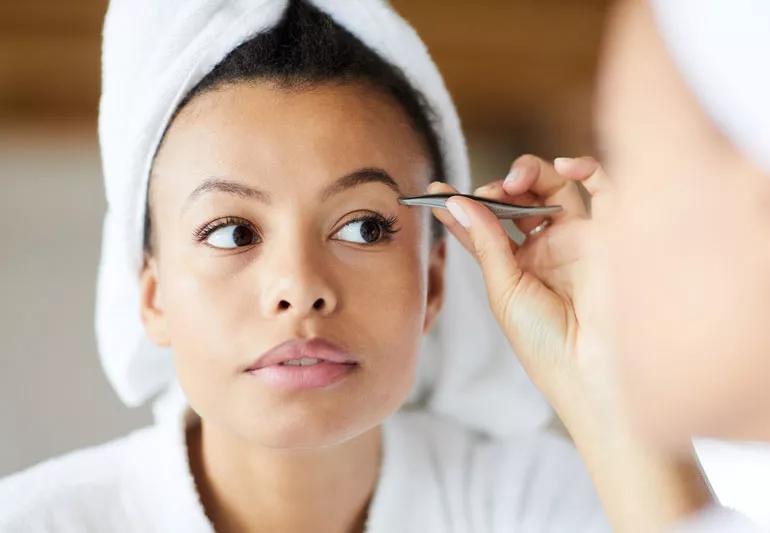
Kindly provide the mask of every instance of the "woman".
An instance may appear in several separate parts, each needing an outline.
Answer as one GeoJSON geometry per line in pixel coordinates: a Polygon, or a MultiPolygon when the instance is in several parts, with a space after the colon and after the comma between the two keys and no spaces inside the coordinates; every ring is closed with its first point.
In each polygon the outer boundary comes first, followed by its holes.
{"type": "MultiPolygon", "coordinates": [[[[767,59],[770,49],[770,8],[763,2],[652,2],[648,4],[623,2],[608,43],[601,84],[599,127],[607,153],[607,166],[614,181],[612,227],[608,234],[615,310],[623,300],[626,311],[616,315],[618,350],[630,403],[645,435],[664,449],[679,453],[693,436],[756,441],[770,441],[770,404],[766,395],[770,361],[766,319],[769,310],[766,296],[770,270],[768,247],[767,199],[770,192],[770,114],[767,102],[770,86],[767,59]],[[645,252],[644,275],[629,259],[629,244],[645,252]],[[648,96],[653,87],[658,96],[653,105],[648,96]]],[[[723,510],[710,510],[693,530],[739,531],[743,520],[723,510]]],[[[762,488],[747,486],[740,491],[756,492],[762,488]]]]}
{"type": "MultiPolygon", "coordinates": [[[[78,529],[148,531],[605,531],[607,524],[579,458],[563,441],[544,434],[499,436],[482,433],[476,425],[487,413],[443,399],[437,386],[419,410],[401,411],[415,379],[422,336],[437,322],[444,297],[463,285],[466,274],[425,211],[398,205],[398,196],[421,193],[432,179],[467,186],[467,159],[453,105],[420,42],[386,5],[374,0],[355,2],[315,1],[162,4],[113,3],[105,25],[105,72],[100,129],[110,211],[106,222],[98,310],[100,351],[110,379],[127,403],[138,403],[168,385],[156,426],[96,448],[51,461],[6,480],[0,490],[2,530],[78,529]],[[137,26],[147,32],[148,44],[135,34],[137,26]],[[135,54],[136,45],[146,45],[147,56],[135,54]],[[175,46],[156,46],[170,35],[175,46]],[[109,40],[122,31],[127,40],[109,40]]],[[[555,291],[533,277],[521,305],[509,309],[514,332],[507,335],[531,376],[556,408],[583,453],[609,516],[619,531],[645,529],[702,503],[709,498],[690,459],[673,464],[637,445],[618,405],[603,353],[593,353],[593,331],[574,328],[587,307],[565,308],[565,302],[585,303],[581,294],[543,270],[555,291]],[[575,354],[591,356],[573,365],[575,354]]],[[[554,173],[544,167],[532,191],[566,206],[562,227],[585,216],[576,190],[561,186],[552,196],[554,173]]],[[[427,366],[427,371],[451,384],[468,367],[446,356],[452,346],[440,345],[443,367],[427,366]]],[[[507,366],[495,364],[483,391],[494,399],[507,366]]],[[[537,160],[526,157],[517,163],[523,185],[535,177],[537,160]]],[[[556,227],[524,247],[537,255],[556,227]]],[[[472,344],[485,341],[481,331],[461,331],[472,344]]],[[[484,353],[464,349],[464,364],[484,353]]],[[[500,183],[480,192],[494,195],[500,183]]]]}
{"type": "Polygon", "coordinates": [[[765,323],[769,304],[765,294],[770,268],[770,256],[765,245],[768,227],[765,201],[769,194],[770,118],[765,100],[770,83],[763,62],[770,46],[767,38],[770,10],[764,5],[678,2],[676,6],[628,2],[618,12],[615,31],[610,35],[601,86],[599,125],[616,190],[611,191],[614,210],[611,254],[617,297],[636,303],[619,317],[619,340],[629,376],[629,395],[641,416],[647,433],[675,448],[694,435],[770,441],[770,404],[765,396],[769,341],[765,323]],[[630,242],[646,251],[645,278],[638,277],[639,265],[630,264],[627,253],[630,242]],[[687,386],[670,387],[658,378],[662,359],[673,382],[687,386]],[[654,84],[660,96],[654,103],[642,96],[654,84]],[[646,217],[654,203],[657,216],[646,217]],[[650,311],[656,307],[654,328],[650,311]],[[624,136],[617,135],[623,122],[624,136]],[[642,351],[656,356],[640,357],[642,351]],[[630,145],[643,147],[637,152],[630,145]]]}

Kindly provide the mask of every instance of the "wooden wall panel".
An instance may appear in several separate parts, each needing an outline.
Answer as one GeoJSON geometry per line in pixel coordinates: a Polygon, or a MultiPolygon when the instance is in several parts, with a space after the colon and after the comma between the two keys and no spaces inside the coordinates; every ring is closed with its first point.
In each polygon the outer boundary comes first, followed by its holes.
{"type": "Polygon", "coordinates": [[[95,116],[99,89],[99,54],[101,26],[106,3],[95,0],[15,0],[0,3],[0,121],[92,120],[95,116]]]}
{"type": "MultiPolygon", "coordinates": [[[[607,0],[483,0],[393,0],[392,4],[411,21],[426,42],[445,76],[467,128],[507,138],[526,149],[579,151],[590,147],[590,97],[601,28],[607,0]]],[[[107,2],[100,0],[29,0],[0,2],[0,122],[71,121],[95,121],[99,92],[99,52],[101,25],[107,2]]]]}
{"type": "Polygon", "coordinates": [[[442,70],[448,86],[454,97],[466,128],[490,133],[509,139],[513,149],[558,153],[564,150],[575,153],[589,151],[591,146],[591,96],[601,34],[608,0],[558,0],[488,0],[481,2],[454,0],[393,0],[393,5],[406,15],[428,45],[434,58],[442,70]]]}

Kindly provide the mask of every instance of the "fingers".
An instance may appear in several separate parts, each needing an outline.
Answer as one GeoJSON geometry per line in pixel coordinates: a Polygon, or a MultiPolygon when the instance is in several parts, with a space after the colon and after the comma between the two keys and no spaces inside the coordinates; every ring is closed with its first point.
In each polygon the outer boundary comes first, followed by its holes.
{"type": "Polygon", "coordinates": [[[580,180],[587,178],[599,168],[599,163],[594,159],[590,157],[559,157],[554,160],[554,168],[562,175],[571,179],[580,180]]]}
{"type": "Polygon", "coordinates": [[[504,181],[503,187],[508,194],[517,195],[529,191],[541,197],[546,198],[550,197],[563,187],[569,181],[556,172],[551,164],[540,158],[530,154],[526,154],[516,159],[512,165],[510,172],[504,181]]]}
{"type": "Polygon", "coordinates": [[[489,298],[493,307],[502,312],[501,306],[510,299],[523,275],[518,265],[511,247],[511,240],[497,218],[489,209],[475,201],[458,196],[447,200],[447,206],[453,217],[463,226],[470,240],[471,250],[482,270],[489,298]]]}
{"type": "MultiPolygon", "coordinates": [[[[528,154],[520,157],[513,163],[511,172],[503,182],[502,187],[507,195],[516,196],[526,193],[537,195],[539,204],[562,205],[563,211],[552,217],[555,220],[586,216],[587,212],[585,204],[576,185],[571,180],[557,172],[553,165],[533,155],[528,154]]],[[[539,219],[535,221],[534,227],[543,220],[539,219]]]]}
{"type": "Polygon", "coordinates": [[[497,180],[488,183],[475,189],[473,194],[484,198],[520,205],[539,205],[540,200],[538,196],[530,192],[526,192],[515,195],[510,195],[503,187],[503,180],[497,180]]]}
{"type": "Polygon", "coordinates": [[[593,196],[609,188],[610,184],[609,180],[599,162],[590,157],[579,157],[575,158],[561,157],[554,160],[554,168],[560,174],[571,180],[580,181],[593,196]]]}
{"type": "MultiPolygon", "coordinates": [[[[482,186],[476,189],[473,194],[477,196],[494,200],[518,205],[533,206],[541,205],[542,203],[538,196],[530,192],[526,192],[513,196],[509,195],[503,188],[503,180],[497,180],[482,186]]],[[[529,217],[515,220],[515,225],[525,234],[535,228],[543,221],[543,217],[529,217]]]]}
{"type": "MultiPolygon", "coordinates": [[[[439,208],[433,208],[432,213],[462,245],[469,253],[473,253],[473,247],[467,231],[452,215],[449,211],[439,208]]],[[[455,193],[459,192],[454,187],[442,182],[433,182],[428,187],[427,192],[431,194],[450,193],[455,193]]]]}
{"type": "Polygon", "coordinates": [[[533,244],[525,249],[525,253],[517,254],[516,258],[520,269],[534,275],[557,293],[564,295],[572,294],[572,279],[574,275],[570,270],[571,265],[579,261],[583,253],[583,246],[584,238],[587,229],[585,225],[591,222],[586,220],[577,220],[570,224],[564,225],[557,231],[548,231],[537,238],[533,244]]]}
{"type": "MultiPolygon", "coordinates": [[[[575,182],[581,182],[592,197],[609,187],[609,180],[598,162],[590,157],[566,158],[557,158],[552,164],[529,153],[518,158],[512,165],[511,171],[506,179],[494,181],[476,189],[475,195],[497,201],[522,205],[561,205],[564,210],[551,217],[555,223],[576,218],[588,218],[588,208],[575,182]]],[[[433,213],[470,253],[474,253],[475,247],[468,230],[462,226],[449,211],[441,209],[432,209],[433,213]]],[[[529,217],[515,221],[521,231],[527,234],[543,222],[543,217],[529,217]]],[[[427,190],[431,193],[456,193],[456,189],[445,183],[433,182],[427,190]]],[[[506,242],[507,249],[513,252],[519,248],[509,237],[506,242]]],[[[499,221],[495,220],[497,226],[501,226],[499,221]]]]}

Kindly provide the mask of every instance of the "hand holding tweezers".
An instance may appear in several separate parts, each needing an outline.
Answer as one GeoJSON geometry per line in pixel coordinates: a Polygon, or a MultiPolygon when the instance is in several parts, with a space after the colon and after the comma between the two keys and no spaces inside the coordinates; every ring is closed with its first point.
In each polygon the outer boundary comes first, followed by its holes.
{"type": "Polygon", "coordinates": [[[546,206],[524,206],[495,201],[468,194],[461,194],[457,193],[449,194],[432,194],[410,197],[402,197],[398,199],[399,204],[410,206],[422,206],[434,208],[446,208],[446,201],[453,196],[460,196],[468,198],[483,204],[493,212],[497,218],[504,219],[517,219],[535,216],[548,216],[562,211],[562,207],[558,205],[546,206]]]}

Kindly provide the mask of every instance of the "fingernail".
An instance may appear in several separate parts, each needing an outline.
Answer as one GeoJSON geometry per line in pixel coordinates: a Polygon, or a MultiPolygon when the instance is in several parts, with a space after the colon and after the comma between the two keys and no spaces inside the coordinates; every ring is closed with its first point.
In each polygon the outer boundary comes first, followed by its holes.
{"type": "Polygon", "coordinates": [[[554,167],[557,171],[561,173],[564,169],[573,163],[575,159],[570,157],[559,157],[554,160],[554,167]]]}
{"type": "Polygon", "coordinates": [[[470,228],[470,220],[466,212],[458,205],[454,202],[450,201],[447,201],[446,205],[448,209],[454,218],[465,228],[470,228]]]}
{"type": "Polygon", "coordinates": [[[521,174],[521,170],[517,168],[513,168],[509,173],[504,180],[504,185],[509,185],[513,184],[516,180],[518,180],[521,174]]]}

